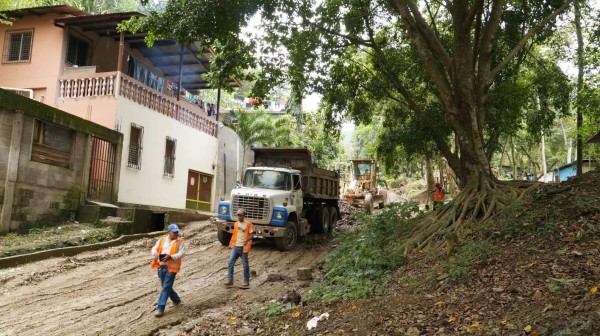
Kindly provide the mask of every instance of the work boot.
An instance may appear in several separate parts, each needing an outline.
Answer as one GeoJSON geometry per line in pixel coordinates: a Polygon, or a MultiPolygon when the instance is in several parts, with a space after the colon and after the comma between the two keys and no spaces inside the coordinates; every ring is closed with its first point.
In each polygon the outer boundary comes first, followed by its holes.
{"type": "Polygon", "coordinates": [[[249,283],[248,281],[244,281],[240,287],[247,288],[249,287],[249,283]]]}
{"type": "Polygon", "coordinates": [[[155,317],[162,317],[164,315],[164,311],[160,310],[156,310],[155,315],[155,317]]]}
{"type": "Polygon", "coordinates": [[[225,286],[232,286],[233,284],[233,280],[226,280],[224,283],[225,286]]]}

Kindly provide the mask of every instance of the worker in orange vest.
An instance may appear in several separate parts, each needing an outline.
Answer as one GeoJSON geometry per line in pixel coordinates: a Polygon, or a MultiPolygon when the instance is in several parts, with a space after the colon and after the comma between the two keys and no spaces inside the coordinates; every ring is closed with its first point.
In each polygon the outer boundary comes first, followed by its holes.
{"type": "Polygon", "coordinates": [[[248,254],[249,254],[252,242],[253,224],[249,221],[245,220],[246,211],[242,207],[236,212],[237,220],[235,224],[229,246],[232,250],[230,256],[228,267],[227,279],[224,283],[225,286],[233,286],[233,281],[234,265],[237,259],[241,257],[243,268],[243,282],[241,288],[249,288],[250,274],[248,254]]]}
{"type": "Polygon", "coordinates": [[[445,200],[445,191],[443,187],[441,186],[439,182],[438,181],[435,185],[435,190],[433,204],[433,209],[435,210],[443,205],[445,200]]]}
{"type": "Polygon", "coordinates": [[[153,247],[151,252],[154,259],[149,267],[158,269],[158,276],[160,280],[162,288],[158,301],[155,314],[156,318],[164,315],[165,307],[168,299],[172,300],[174,307],[182,303],[180,298],[173,288],[175,277],[181,268],[182,259],[185,254],[185,245],[183,239],[179,237],[179,227],[175,224],[168,225],[168,231],[167,235],[160,238],[153,247]]]}

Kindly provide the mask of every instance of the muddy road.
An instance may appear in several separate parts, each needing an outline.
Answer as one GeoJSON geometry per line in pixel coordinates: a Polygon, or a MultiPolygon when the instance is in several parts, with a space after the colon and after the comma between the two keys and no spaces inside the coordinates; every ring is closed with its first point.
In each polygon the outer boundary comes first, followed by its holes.
{"type": "MultiPolygon", "coordinates": [[[[148,268],[150,261],[150,250],[157,238],[139,240],[120,246],[103,250],[83,253],[73,257],[55,258],[7,269],[0,270],[0,307],[3,307],[0,320],[0,335],[172,335],[187,334],[214,335],[252,335],[257,331],[249,316],[251,309],[266,306],[272,300],[278,300],[291,290],[298,290],[309,283],[296,279],[296,270],[301,267],[313,268],[313,275],[318,276],[318,265],[330,249],[329,236],[311,235],[291,252],[278,252],[273,245],[264,242],[254,243],[250,256],[250,268],[256,274],[252,277],[250,290],[223,287],[230,250],[217,241],[215,228],[209,221],[191,222],[181,229],[187,244],[187,255],[184,259],[182,270],[177,276],[174,287],[182,299],[183,304],[175,307],[169,302],[163,317],[155,318],[153,312],[161,288],[155,271],[148,268]]],[[[236,285],[242,282],[241,260],[237,262],[235,272],[236,285]]]]}

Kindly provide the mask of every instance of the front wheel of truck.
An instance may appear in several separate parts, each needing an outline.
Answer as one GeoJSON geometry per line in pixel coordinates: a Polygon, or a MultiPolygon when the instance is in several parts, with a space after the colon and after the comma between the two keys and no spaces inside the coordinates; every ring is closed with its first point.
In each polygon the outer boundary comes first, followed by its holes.
{"type": "Polygon", "coordinates": [[[282,237],[276,238],[276,244],[277,248],[281,251],[288,251],[293,249],[297,243],[298,238],[297,231],[297,227],[295,222],[289,221],[288,220],[286,228],[285,235],[286,236],[282,237]]]}
{"type": "Polygon", "coordinates": [[[218,230],[218,239],[221,244],[225,246],[228,246],[230,242],[232,235],[233,234],[222,230],[218,230]]]}

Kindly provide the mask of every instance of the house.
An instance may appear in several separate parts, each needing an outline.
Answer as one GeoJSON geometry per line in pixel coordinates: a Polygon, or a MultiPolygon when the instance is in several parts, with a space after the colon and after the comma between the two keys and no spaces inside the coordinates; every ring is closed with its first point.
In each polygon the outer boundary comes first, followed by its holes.
{"type": "MultiPolygon", "coordinates": [[[[89,176],[94,174],[97,179],[108,176],[111,169],[119,170],[119,160],[123,139],[122,134],[115,131],[35,101],[4,90],[0,90],[0,179],[0,234],[12,231],[25,231],[39,223],[47,224],[65,221],[72,218],[82,202],[89,183],[95,182],[89,176]],[[94,159],[91,155],[94,147],[114,148],[115,165],[106,167],[103,171],[90,169],[94,159]]],[[[116,180],[107,180],[107,183],[116,184],[116,180]]]]}
{"type": "MultiPolygon", "coordinates": [[[[570,177],[576,176],[577,161],[573,161],[556,169],[553,172],[554,181],[559,182],[566,181],[570,177]]],[[[585,173],[595,169],[599,166],[595,160],[584,159],[582,166],[582,172],[585,173]]]]}
{"type": "Polygon", "coordinates": [[[131,17],[144,15],[136,12],[93,15],[69,6],[59,5],[5,11],[5,15],[14,19],[12,26],[0,26],[0,37],[4,41],[0,69],[0,86],[28,96],[37,101],[123,134],[123,149],[118,156],[114,146],[94,146],[92,156],[97,158],[91,166],[90,182],[85,194],[86,200],[157,209],[189,209],[213,211],[219,155],[218,124],[215,107],[197,100],[192,92],[209,87],[201,75],[207,72],[210,54],[201,52],[197,44],[183,46],[169,39],[156,41],[150,49],[144,42],[145,33],[117,32],[117,24],[131,17]],[[117,189],[111,181],[118,181],[117,189]]]}

